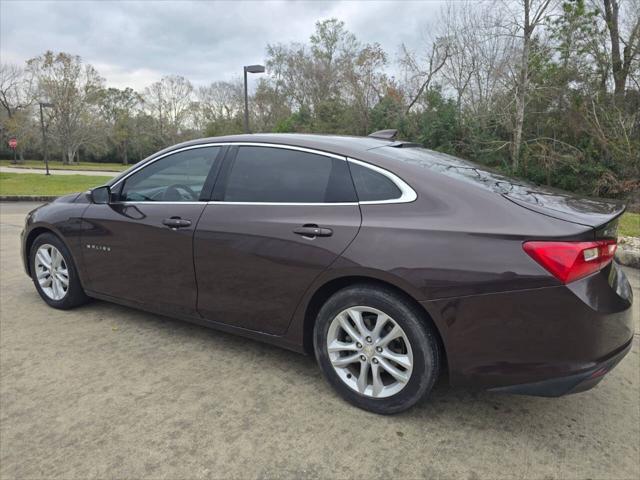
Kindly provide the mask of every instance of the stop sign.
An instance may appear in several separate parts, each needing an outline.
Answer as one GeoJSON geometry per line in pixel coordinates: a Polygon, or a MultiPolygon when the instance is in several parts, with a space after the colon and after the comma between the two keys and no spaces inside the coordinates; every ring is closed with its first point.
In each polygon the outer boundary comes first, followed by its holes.
{"type": "Polygon", "coordinates": [[[10,138],[8,142],[8,145],[10,148],[15,150],[17,147],[17,139],[15,138],[10,138]]]}

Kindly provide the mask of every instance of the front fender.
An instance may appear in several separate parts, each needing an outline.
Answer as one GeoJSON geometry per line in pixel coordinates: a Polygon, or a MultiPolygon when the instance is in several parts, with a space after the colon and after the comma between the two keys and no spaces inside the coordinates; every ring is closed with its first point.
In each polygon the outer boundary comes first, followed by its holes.
{"type": "Polygon", "coordinates": [[[26,220],[24,229],[22,233],[21,250],[22,257],[26,272],[30,275],[29,255],[31,246],[39,234],[46,232],[50,232],[56,235],[70,251],[79,276],[82,283],[84,277],[83,272],[81,245],[81,233],[83,229],[83,223],[82,216],[88,205],[87,203],[70,203],[66,200],[71,196],[67,196],[53,202],[39,207],[28,214],[26,220]]]}

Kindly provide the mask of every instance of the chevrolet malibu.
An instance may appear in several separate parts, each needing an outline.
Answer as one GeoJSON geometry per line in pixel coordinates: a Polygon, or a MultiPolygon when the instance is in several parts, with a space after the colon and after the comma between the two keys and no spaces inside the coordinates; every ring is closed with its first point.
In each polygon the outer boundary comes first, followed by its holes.
{"type": "Polygon", "coordinates": [[[394,140],[394,132],[382,131],[365,138],[290,134],[241,135],[197,140],[162,150],[92,191],[65,196],[28,214],[22,240],[24,265],[40,296],[51,308],[68,309],[96,298],[190,321],[315,355],[326,379],[341,396],[358,407],[385,414],[403,411],[427,395],[443,372],[451,384],[514,393],[555,396],[593,388],[630,350],[632,290],[614,259],[618,218],[625,208],[607,201],[587,199],[517,181],[461,159],[394,140]]]}

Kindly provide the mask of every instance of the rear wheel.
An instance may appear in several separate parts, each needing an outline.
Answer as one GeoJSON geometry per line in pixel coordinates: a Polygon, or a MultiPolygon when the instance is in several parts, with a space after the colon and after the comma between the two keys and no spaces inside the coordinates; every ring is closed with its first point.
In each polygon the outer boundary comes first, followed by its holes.
{"type": "Polygon", "coordinates": [[[387,414],[396,413],[410,408],[430,391],[438,376],[440,367],[438,342],[435,334],[419,310],[402,296],[389,289],[369,286],[353,286],[340,291],[333,295],[320,310],[314,329],[314,345],[316,356],[326,379],[343,397],[358,407],[378,413],[387,414]]]}
{"type": "Polygon", "coordinates": [[[75,265],[68,249],[58,237],[51,233],[44,233],[36,238],[30,250],[31,276],[37,291],[47,304],[57,309],[69,309],[84,303],[88,300],[80,284],[75,265]]]}

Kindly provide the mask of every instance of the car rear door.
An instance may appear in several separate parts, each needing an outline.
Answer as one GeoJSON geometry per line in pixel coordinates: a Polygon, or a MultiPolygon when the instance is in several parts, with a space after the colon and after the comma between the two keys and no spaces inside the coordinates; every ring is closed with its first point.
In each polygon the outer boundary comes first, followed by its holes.
{"type": "Polygon", "coordinates": [[[275,335],[284,333],[299,301],[313,280],[339,256],[356,236],[361,222],[360,210],[345,157],[300,148],[274,145],[244,145],[233,147],[227,156],[212,201],[205,207],[194,238],[194,260],[198,285],[198,310],[205,319],[275,335]]]}
{"type": "Polygon", "coordinates": [[[160,157],[120,180],[112,188],[112,201],[108,204],[90,204],[83,217],[85,227],[82,234],[83,265],[86,273],[88,290],[117,299],[138,303],[151,308],[189,315],[196,315],[196,300],[197,292],[193,262],[193,237],[196,225],[207,203],[225,148],[218,146],[196,146],[160,157]]]}

